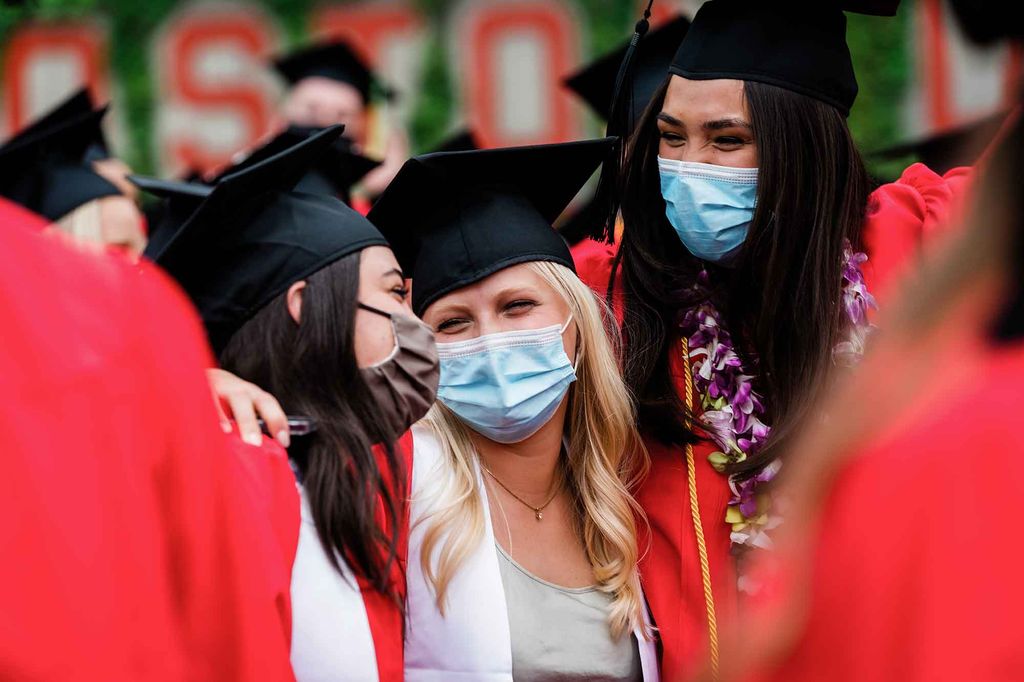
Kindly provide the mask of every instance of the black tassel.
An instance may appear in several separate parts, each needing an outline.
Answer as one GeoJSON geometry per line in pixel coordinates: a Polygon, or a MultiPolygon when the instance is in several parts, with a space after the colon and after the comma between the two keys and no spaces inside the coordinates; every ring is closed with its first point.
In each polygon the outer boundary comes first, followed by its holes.
{"type": "Polygon", "coordinates": [[[635,126],[633,100],[633,63],[639,44],[650,28],[650,18],[654,0],[650,0],[640,20],[636,23],[634,33],[618,71],[606,131],[607,136],[619,138],[613,154],[603,165],[594,201],[599,218],[595,223],[591,237],[612,244],[615,238],[615,229],[620,203],[620,191],[621,171],[624,166],[628,139],[635,126]]]}

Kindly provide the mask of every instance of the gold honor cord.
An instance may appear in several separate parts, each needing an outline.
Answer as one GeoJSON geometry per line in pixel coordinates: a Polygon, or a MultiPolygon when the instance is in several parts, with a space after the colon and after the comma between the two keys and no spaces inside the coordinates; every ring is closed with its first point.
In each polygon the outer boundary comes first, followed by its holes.
{"type": "MultiPolygon", "coordinates": [[[[696,481],[695,464],[692,444],[686,444],[686,459],[691,513],[696,537],[707,616],[711,667],[713,679],[717,681],[720,677],[719,646],[716,612],[713,594],[708,554],[701,519],[696,481]]],[[[693,413],[693,379],[690,364],[688,340],[685,336],[682,340],[682,353],[684,358],[686,402],[688,416],[693,413]]],[[[687,428],[692,427],[691,423],[687,419],[687,428]]]]}

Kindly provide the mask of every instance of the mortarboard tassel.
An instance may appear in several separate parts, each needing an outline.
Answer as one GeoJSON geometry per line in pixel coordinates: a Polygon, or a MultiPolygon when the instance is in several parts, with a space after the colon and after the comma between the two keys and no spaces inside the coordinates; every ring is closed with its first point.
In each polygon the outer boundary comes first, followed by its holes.
{"type": "Polygon", "coordinates": [[[614,242],[615,228],[620,202],[620,171],[624,164],[627,146],[626,140],[636,123],[633,119],[633,63],[639,44],[650,28],[650,18],[654,0],[649,1],[641,19],[636,23],[633,36],[620,65],[616,80],[605,136],[618,138],[617,148],[611,158],[603,164],[595,197],[595,204],[599,209],[597,215],[604,220],[598,220],[593,229],[592,237],[610,244],[614,242]]]}

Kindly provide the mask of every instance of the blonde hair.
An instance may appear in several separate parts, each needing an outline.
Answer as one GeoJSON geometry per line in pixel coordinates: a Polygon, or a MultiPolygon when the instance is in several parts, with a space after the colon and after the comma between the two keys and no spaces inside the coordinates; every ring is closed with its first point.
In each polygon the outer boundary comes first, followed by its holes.
{"type": "MultiPolygon", "coordinates": [[[[599,589],[613,596],[608,625],[616,638],[635,628],[646,632],[643,619],[643,601],[637,565],[639,558],[637,519],[647,520],[630,492],[648,472],[649,460],[636,429],[634,409],[620,372],[618,331],[611,314],[587,286],[566,267],[548,262],[531,262],[528,266],[566,300],[578,329],[577,378],[570,393],[566,425],[568,455],[564,464],[583,545],[599,589]]],[[[455,573],[481,542],[484,534],[485,515],[479,482],[477,456],[467,428],[453,413],[438,401],[423,422],[435,433],[447,465],[446,479],[429,506],[433,511],[416,523],[427,523],[420,559],[423,572],[434,591],[439,610],[444,614],[448,586],[455,573]]]]}

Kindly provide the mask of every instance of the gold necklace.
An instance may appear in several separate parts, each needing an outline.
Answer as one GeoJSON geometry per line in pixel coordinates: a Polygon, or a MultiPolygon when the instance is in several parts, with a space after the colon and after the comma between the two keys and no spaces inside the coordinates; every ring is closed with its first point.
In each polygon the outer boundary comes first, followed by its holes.
{"type": "Polygon", "coordinates": [[[544,504],[539,507],[534,506],[524,500],[511,490],[501,481],[496,476],[493,472],[481,462],[481,466],[486,473],[503,489],[516,500],[533,511],[537,521],[543,520],[543,510],[552,503],[560,490],[560,486],[556,487],[550,498],[544,504]]]}

